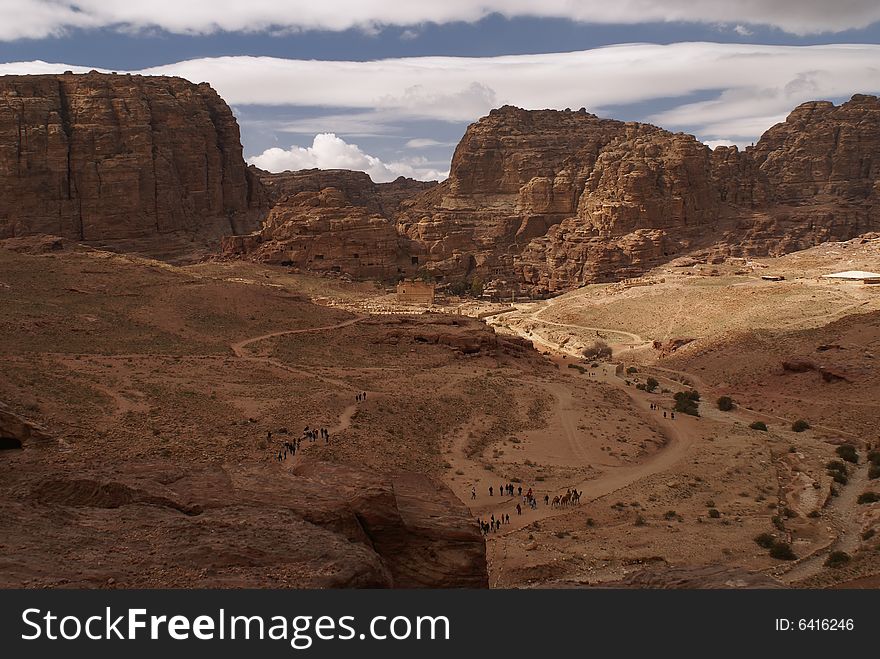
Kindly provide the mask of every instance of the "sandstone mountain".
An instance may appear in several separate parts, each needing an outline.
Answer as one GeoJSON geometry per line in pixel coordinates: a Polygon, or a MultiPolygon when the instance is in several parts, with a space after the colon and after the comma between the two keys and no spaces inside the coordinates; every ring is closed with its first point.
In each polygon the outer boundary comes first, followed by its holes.
{"type": "Polygon", "coordinates": [[[858,94],[838,107],[824,100],[802,104],[750,148],[718,147],[713,151],[692,136],[640,123],[602,119],[585,111],[523,110],[505,105],[470,126],[454,153],[449,178],[440,184],[403,179],[375,185],[365,173],[332,169],[270,174],[244,164],[237,123],[230,109],[209,86],[176,78],[92,74],[0,77],[0,238],[42,233],[88,242],[122,241],[122,248],[138,252],[141,244],[159,245],[168,253],[187,248],[179,241],[225,237],[223,253],[308,269],[343,272],[357,277],[387,279],[427,274],[442,283],[499,294],[549,295],[587,283],[623,279],[685,254],[712,261],[730,255],[779,254],[880,229],[880,100],[858,94]]]}
{"type": "MultiPolygon", "coordinates": [[[[829,240],[844,240],[880,228],[880,101],[874,96],[857,95],[839,107],[825,101],[805,103],[794,110],[786,121],[769,129],[757,144],[742,151],[733,146],[710,149],[690,135],[669,132],[648,124],[601,119],[584,111],[525,110],[504,106],[471,125],[455,151],[448,180],[422,191],[409,184],[390,206],[365,184],[354,190],[339,172],[281,174],[275,181],[325,178],[328,190],[312,190],[312,197],[293,195],[275,206],[261,234],[249,238],[260,259],[337,270],[360,276],[429,274],[445,284],[477,280],[491,292],[547,295],[586,283],[626,278],[687,253],[712,261],[730,255],[783,254],[829,240]],[[367,267],[357,260],[365,252],[370,254],[367,267]]],[[[248,251],[240,241],[231,251],[248,251]]]]}
{"type": "Polygon", "coordinates": [[[259,226],[259,182],[243,161],[238,125],[228,105],[205,83],[196,85],[179,78],[90,73],[83,75],[0,76],[0,238],[45,232],[82,241],[146,238],[176,232],[214,236],[247,232],[259,226]]]}

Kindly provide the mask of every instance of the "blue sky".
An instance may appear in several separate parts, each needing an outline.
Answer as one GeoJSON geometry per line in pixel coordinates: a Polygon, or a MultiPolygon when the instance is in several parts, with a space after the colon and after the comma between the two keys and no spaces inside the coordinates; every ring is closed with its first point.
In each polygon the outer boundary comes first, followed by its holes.
{"type": "Polygon", "coordinates": [[[706,2],[626,0],[606,1],[446,0],[442,3],[365,0],[210,2],[59,0],[0,0],[0,73],[29,73],[91,69],[171,74],[211,83],[230,103],[239,119],[246,156],[267,169],[340,166],[366,170],[378,181],[402,174],[426,179],[445,176],[453,148],[469,123],[504,102],[531,108],[584,107],[603,116],[652,122],[673,130],[684,130],[709,143],[749,144],[798,103],[818,97],[840,102],[854,93],[880,92],[880,3],[857,0],[818,2],[811,0],[710,0],[706,2]]]}

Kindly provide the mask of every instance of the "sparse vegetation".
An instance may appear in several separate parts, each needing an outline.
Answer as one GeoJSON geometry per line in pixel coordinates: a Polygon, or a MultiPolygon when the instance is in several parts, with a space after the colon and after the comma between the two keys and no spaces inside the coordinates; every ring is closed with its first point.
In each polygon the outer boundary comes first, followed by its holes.
{"type": "Polygon", "coordinates": [[[606,360],[611,358],[612,354],[612,350],[608,344],[601,340],[596,340],[592,345],[584,348],[582,352],[583,357],[588,360],[598,360],[602,359],[606,360]]]}
{"type": "Polygon", "coordinates": [[[837,446],[836,453],[841,459],[854,464],[858,464],[858,454],[854,446],[850,444],[843,444],[845,445],[837,446]]]}
{"type": "Polygon", "coordinates": [[[638,370],[635,366],[631,366],[626,369],[626,373],[629,374],[633,374],[638,372],[638,370]]]}
{"type": "Polygon", "coordinates": [[[810,429],[810,424],[806,420],[800,419],[792,423],[791,430],[798,433],[803,432],[810,429]]]}
{"type": "Polygon", "coordinates": [[[838,568],[850,562],[851,558],[849,554],[843,551],[832,551],[829,555],[825,562],[825,566],[833,568],[838,568]]]}
{"type": "Polygon", "coordinates": [[[867,504],[874,503],[880,500],[880,494],[872,491],[868,491],[863,493],[858,497],[857,502],[859,504],[867,504]]]}
{"type": "Polygon", "coordinates": [[[710,508],[708,511],[708,515],[710,518],[717,519],[721,517],[721,513],[718,510],[714,508],[710,508]]]}
{"type": "Polygon", "coordinates": [[[675,411],[695,416],[699,416],[698,407],[698,403],[700,396],[696,390],[691,390],[674,393],[675,405],[675,411]]]}
{"type": "Polygon", "coordinates": [[[789,543],[782,541],[775,541],[768,554],[774,559],[787,561],[796,559],[797,557],[794,553],[789,543]]]}
{"type": "Polygon", "coordinates": [[[645,390],[649,392],[655,391],[659,385],[659,382],[653,377],[648,377],[645,386],[645,390]]]}
{"type": "Polygon", "coordinates": [[[729,411],[733,410],[735,406],[732,398],[728,396],[720,396],[717,402],[717,406],[719,410],[724,411],[729,411]]]}
{"type": "Polygon", "coordinates": [[[749,428],[755,430],[765,432],[769,430],[765,422],[759,421],[755,421],[749,425],[749,428]]]}
{"type": "Polygon", "coordinates": [[[775,536],[769,533],[762,533],[755,537],[754,540],[759,546],[765,549],[769,549],[775,544],[776,540],[775,536]]]}

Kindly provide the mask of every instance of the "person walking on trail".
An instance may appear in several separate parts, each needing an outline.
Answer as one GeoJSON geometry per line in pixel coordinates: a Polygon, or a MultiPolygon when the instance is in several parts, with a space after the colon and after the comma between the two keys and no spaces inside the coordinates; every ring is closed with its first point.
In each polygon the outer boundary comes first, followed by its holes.
{"type": "Polygon", "coordinates": [[[471,495],[471,500],[475,500],[476,498],[476,492],[475,488],[472,488],[471,495]]]}
{"type": "Polygon", "coordinates": [[[367,396],[367,392],[363,392],[362,396],[362,400],[366,400],[367,396]]]}
{"type": "Polygon", "coordinates": [[[490,497],[493,496],[493,487],[490,485],[488,488],[489,493],[490,497]]]}
{"type": "Polygon", "coordinates": [[[544,499],[545,505],[549,505],[549,495],[547,494],[545,494],[544,499]]]}
{"type": "Polygon", "coordinates": [[[675,415],[674,411],[670,413],[670,417],[672,421],[673,420],[675,419],[675,415]]]}
{"type": "Polygon", "coordinates": [[[516,508],[517,514],[520,515],[522,514],[522,508],[520,504],[518,503],[517,502],[516,508]]]}
{"type": "Polygon", "coordinates": [[[667,418],[667,413],[665,410],[663,413],[663,418],[667,418]]]}

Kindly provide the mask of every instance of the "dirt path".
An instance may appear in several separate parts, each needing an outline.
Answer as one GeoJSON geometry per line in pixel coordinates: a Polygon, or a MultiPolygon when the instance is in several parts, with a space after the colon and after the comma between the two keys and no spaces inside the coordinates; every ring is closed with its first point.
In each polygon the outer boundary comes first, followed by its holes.
{"type": "Polygon", "coordinates": [[[361,315],[333,325],[289,330],[282,330],[244,339],[229,346],[235,355],[240,359],[255,363],[259,363],[300,375],[312,378],[316,378],[340,388],[354,391],[357,389],[347,382],[324,375],[317,370],[307,370],[293,367],[271,358],[252,355],[246,350],[247,346],[267,339],[291,335],[319,332],[332,331],[353,325],[368,317],[361,315]]]}
{"type": "Polygon", "coordinates": [[[857,512],[858,508],[857,498],[864,491],[868,481],[867,475],[869,466],[868,461],[863,461],[850,475],[848,484],[842,487],[839,495],[824,509],[829,514],[838,534],[837,539],[827,546],[817,550],[788,569],[784,566],[777,574],[785,583],[790,584],[807,579],[823,571],[826,558],[833,551],[842,551],[852,555],[859,547],[861,528],[857,512]]]}

